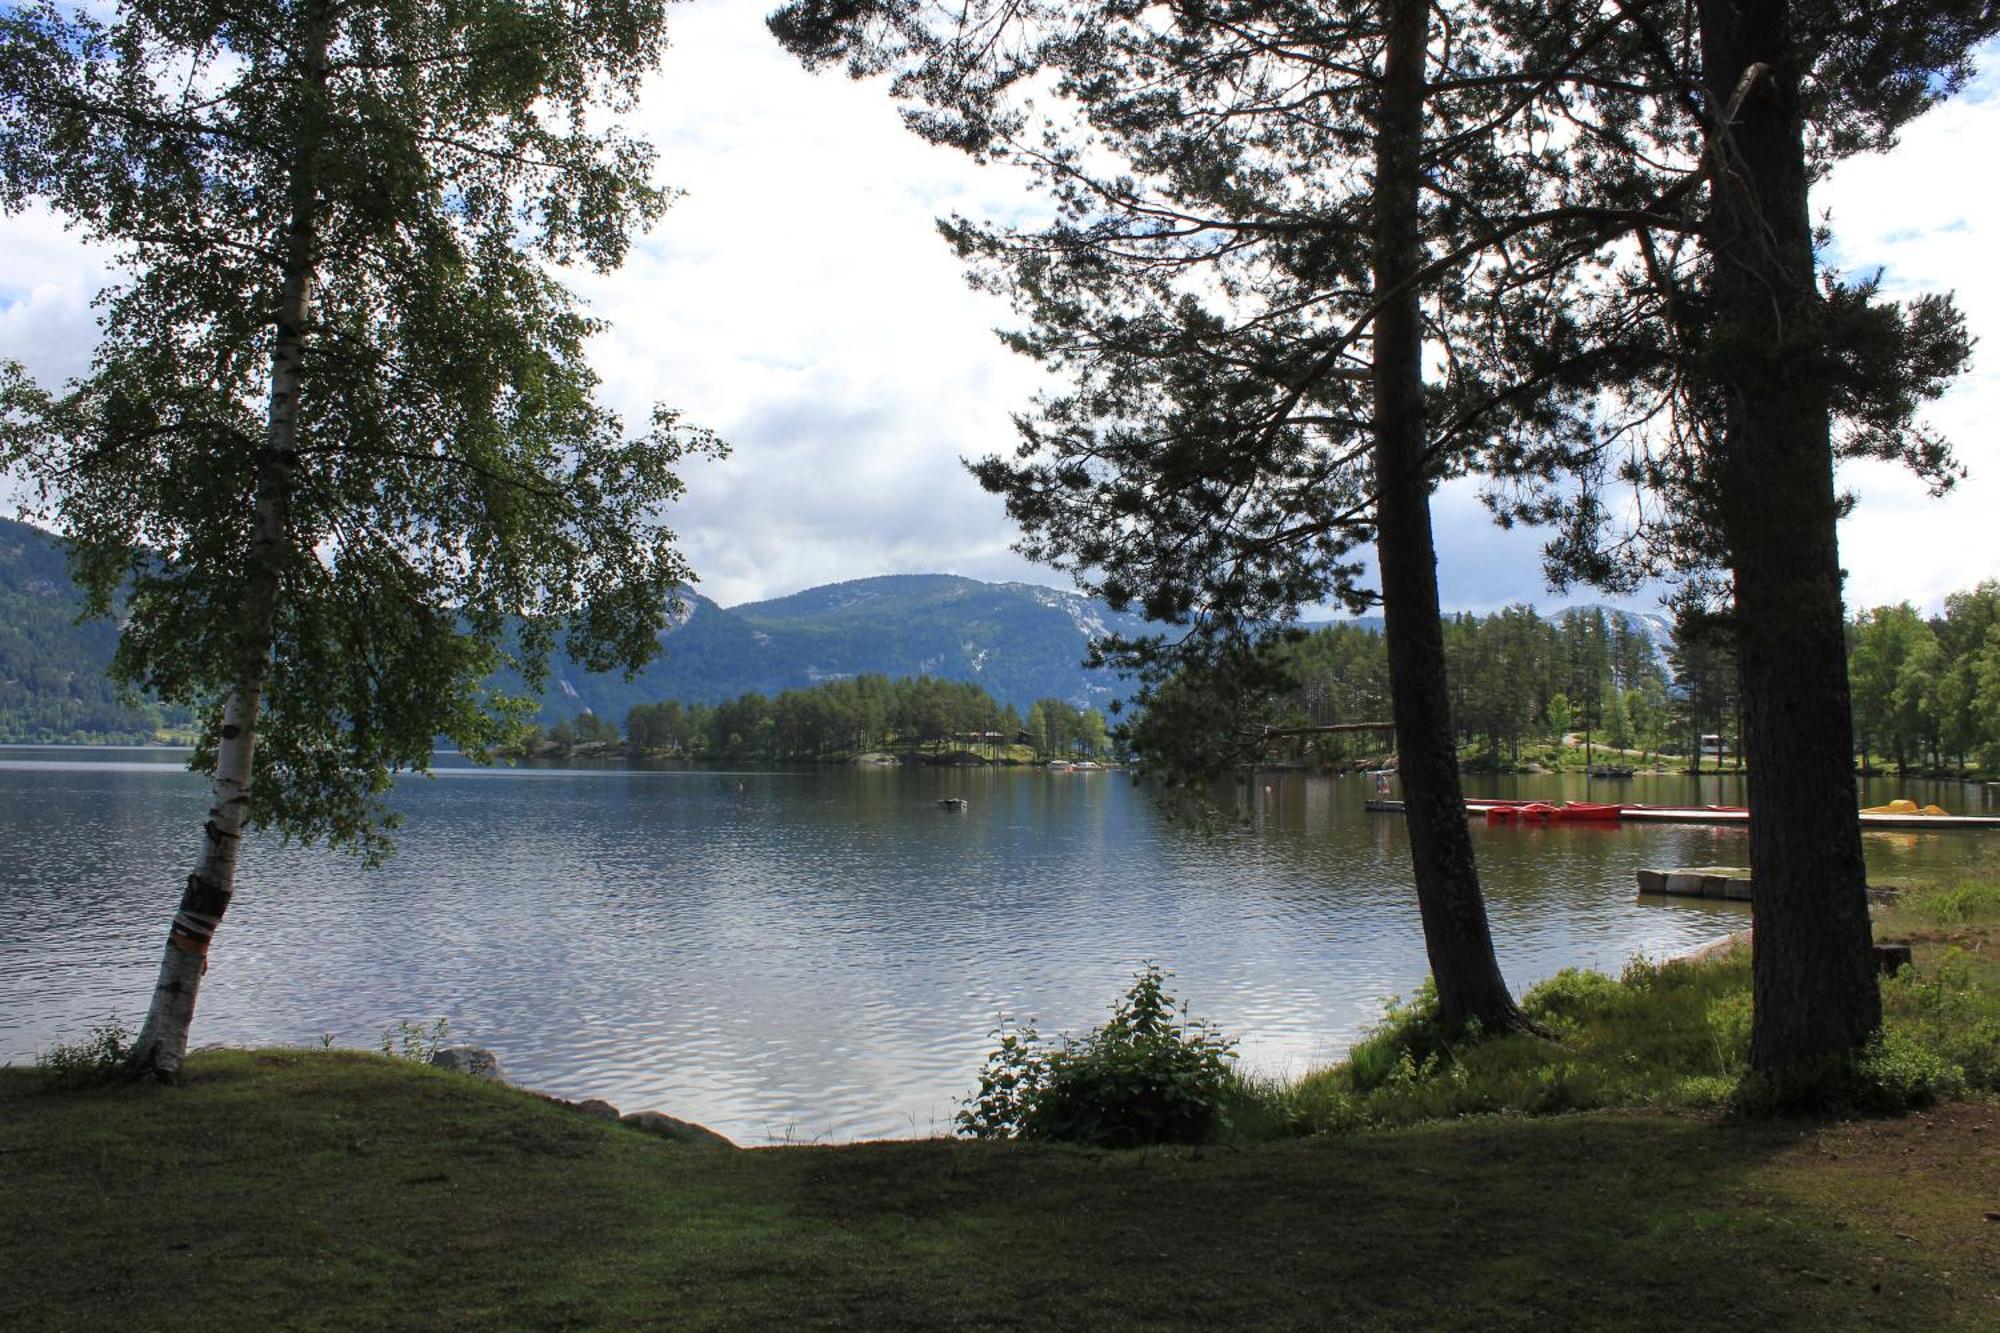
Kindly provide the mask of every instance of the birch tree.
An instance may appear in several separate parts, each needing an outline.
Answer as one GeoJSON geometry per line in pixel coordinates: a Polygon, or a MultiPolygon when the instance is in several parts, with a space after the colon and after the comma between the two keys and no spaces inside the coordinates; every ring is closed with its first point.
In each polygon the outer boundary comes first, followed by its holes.
{"type": "Polygon", "coordinates": [[[558,641],[592,669],[639,665],[655,653],[674,591],[692,576],[657,517],[680,492],[673,465],[715,443],[662,408],[636,437],[596,401],[584,345],[596,325],[558,280],[556,265],[612,269],[665,204],[649,148],[615,127],[665,42],[658,0],[476,0],[438,5],[392,0],[304,0],[249,4],[159,0],[70,13],[45,3],[0,13],[0,206],[46,206],[116,253],[126,277],[102,297],[102,341],[86,376],[52,389],[6,369],[0,449],[31,488],[31,510],[67,536],[76,577],[100,615],[125,596],[115,675],[205,718],[194,766],[213,781],[198,860],[180,891],[134,1071],[171,1079],[180,1067],[212,941],[235,892],[239,850],[249,827],[385,853],[391,775],[424,768],[439,734],[482,759],[519,712],[484,683],[507,664],[537,681],[558,641]]]}

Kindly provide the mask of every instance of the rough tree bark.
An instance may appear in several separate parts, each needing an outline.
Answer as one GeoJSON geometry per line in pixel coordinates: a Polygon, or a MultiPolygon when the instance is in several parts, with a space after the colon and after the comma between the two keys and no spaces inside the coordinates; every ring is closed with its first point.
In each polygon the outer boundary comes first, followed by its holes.
{"type": "Polygon", "coordinates": [[[1374,283],[1379,305],[1373,328],[1374,448],[1378,548],[1387,657],[1407,825],[1423,928],[1442,1021],[1453,1028],[1475,1019],[1487,1032],[1527,1027],[1500,973],[1483,902],[1464,805],[1451,722],[1429,497],[1417,276],[1422,266],[1418,210],[1429,6],[1425,0],[1392,0],[1376,132],[1374,283]]]}
{"type": "Polygon", "coordinates": [[[311,307],[319,201],[314,165],[325,129],[323,109],[332,27],[332,7],[321,3],[308,15],[301,42],[301,65],[307,76],[289,174],[289,205],[282,270],[273,317],[267,433],[256,466],[254,530],[242,586],[235,680],[224,703],[212,784],[212,799],[197,865],[187,880],[170,930],[149,1011],[131,1057],[132,1070],[141,1077],[176,1079],[186,1052],[197,997],[212,940],[233,898],[238,854],[250,806],[258,718],[273,646],[298,451],[298,411],[304,331],[311,307]]]}
{"type": "Polygon", "coordinates": [[[1724,439],[1716,500],[1734,575],[1743,706],[1740,754],[1747,757],[1754,926],[1752,1066],[1764,1072],[1847,1054],[1868,1040],[1880,1021],[1858,820],[1828,394],[1815,362],[1822,356],[1796,53],[1786,0],[1700,0],[1699,19],[1708,105],[1730,122],[1711,127],[1712,184],[1709,238],[1716,335],[1712,355],[1723,398],[1724,439]]]}

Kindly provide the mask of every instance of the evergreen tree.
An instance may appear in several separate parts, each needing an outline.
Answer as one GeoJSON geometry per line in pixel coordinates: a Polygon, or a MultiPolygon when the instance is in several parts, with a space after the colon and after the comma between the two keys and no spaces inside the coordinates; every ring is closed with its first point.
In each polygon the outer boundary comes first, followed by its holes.
{"type": "Polygon", "coordinates": [[[1609,84],[1595,70],[1606,40],[1565,48],[1528,5],[1454,5],[1447,53],[1432,70],[1430,6],[1411,0],[1344,8],[1278,3],[1136,9],[1124,3],[974,3],[950,13],[871,0],[800,0],[775,14],[772,28],[811,64],[844,57],[857,74],[889,69],[928,138],[1029,165],[1058,207],[1052,226],[1019,234],[953,219],[945,229],[989,285],[1010,291],[1029,323],[1011,341],[1064,374],[1075,389],[1048,397],[1024,424],[1018,456],[979,463],[981,482],[1006,495],[1029,555],[1058,564],[1110,599],[1191,632],[1106,649],[1154,683],[1178,669],[1177,694],[1255,660],[1269,630],[1321,599],[1368,600],[1352,581],[1355,543],[1375,539],[1389,678],[1419,899],[1445,1020],[1503,1028],[1521,1021],[1495,964],[1463,809],[1438,607],[1428,492],[1495,430],[1572,430],[1556,389],[1580,371],[1551,337],[1521,348],[1522,329],[1560,330],[1570,255],[1655,214],[1642,207],[1573,206],[1560,159],[1533,145],[1609,84]],[[1440,320],[1521,352],[1515,374],[1426,384],[1423,342],[1440,320]],[[1492,329],[1485,305],[1460,297],[1469,277],[1490,264],[1509,270],[1508,329],[1492,329]],[[1043,117],[1014,92],[1040,75],[1077,114],[1043,117]],[[1517,272],[1512,247],[1540,256],[1517,272]]]}
{"type": "Polygon", "coordinates": [[[1595,582],[1628,583],[1640,569],[1726,572],[1716,605],[1733,616],[1749,783],[1752,870],[1758,880],[1752,1064],[1762,1072],[1851,1055],[1879,1025],[1852,762],[1854,748],[1844,650],[1833,467],[1836,456],[1893,459],[1942,489],[1957,475],[1948,446],[1915,424],[1918,407],[1940,394],[1970,352],[1962,320],[1947,298],[1926,297],[1902,307],[1877,300],[1874,284],[1820,271],[1808,186],[1838,157],[1889,144],[1900,126],[1963,83],[1976,44],[2000,29],[2000,11],[1980,0],[1852,6],[1817,0],[1665,0],[1614,7],[1634,38],[1626,75],[1657,90],[1646,114],[1627,119],[1601,147],[1682,207],[1675,226],[1637,228],[1618,275],[1591,288],[1573,326],[1579,343],[1619,363],[1585,447],[1541,473],[1566,479],[1517,514],[1561,523],[1553,564],[1595,582]],[[1606,483],[1652,492],[1643,527],[1605,539],[1615,509],[1601,497],[1606,483]]]}

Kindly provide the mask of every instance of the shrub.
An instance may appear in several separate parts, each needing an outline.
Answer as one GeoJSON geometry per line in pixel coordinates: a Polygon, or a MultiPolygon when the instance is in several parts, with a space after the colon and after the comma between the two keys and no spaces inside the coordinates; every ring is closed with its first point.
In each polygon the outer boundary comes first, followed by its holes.
{"type": "Polygon", "coordinates": [[[1939,925],[1950,926],[1984,922],[2000,921],[2000,881],[1970,881],[1948,888],[1921,891],[1913,895],[1910,907],[1915,913],[1939,925]]]}
{"type": "Polygon", "coordinates": [[[89,1030],[85,1037],[73,1043],[58,1042],[36,1055],[36,1064],[50,1086],[61,1088],[78,1088],[112,1081],[121,1075],[132,1053],[134,1036],[115,1016],[89,1030]]]}
{"type": "Polygon", "coordinates": [[[395,1028],[385,1029],[381,1037],[379,1049],[384,1056],[428,1064],[436,1053],[445,1046],[448,1030],[448,1019],[441,1017],[429,1027],[406,1019],[400,1020],[395,1028]]]}
{"type": "Polygon", "coordinates": [[[1893,1113],[1925,1106],[1965,1092],[1966,1077],[1962,1068],[1903,1031],[1887,1027],[1870,1042],[1855,1063],[1855,1105],[1864,1110],[1893,1113]]]}
{"type": "Polygon", "coordinates": [[[1572,968],[1566,968],[1528,990],[1520,1005],[1527,1016],[1560,1038],[1579,1031],[1587,1017],[1614,1007],[1622,995],[1619,983],[1600,973],[1572,968]]]}
{"type": "Polygon", "coordinates": [[[1889,1114],[1925,1107],[1965,1091],[1966,1081],[1963,1069],[1924,1046],[1907,1033],[1887,1028],[1855,1055],[1832,1057],[1771,1073],[1749,1072],[1740,1083],[1730,1106],[1735,1113],[1748,1117],[1855,1112],[1889,1114]]]}
{"type": "Polygon", "coordinates": [[[956,1118],[962,1134],[979,1138],[1032,1138],[1108,1147],[1210,1142],[1227,1126],[1229,1105],[1240,1096],[1233,1072],[1234,1044],[1203,1021],[1193,1019],[1165,989],[1165,974],[1149,962],[1117,1005],[1109,1023],[1080,1038],[1046,1048],[1032,1026],[996,1029],[999,1043],[982,1068],[979,1087],[956,1118]]]}
{"type": "MultiPolygon", "coordinates": [[[[1351,1049],[1348,1063],[1349,1077],[1354,1089],[1364,1093],[1392,1083],[1408,1083],[1420,1076],[1433,1074],[1450,1063],[1450,1045],[1439,1017],[1435,983],[1428,976],[1407,1003],[1394,996],[1386,1004],[1383,1020],[1351,1049]]],[[[1467,1037],[1476,1041],[1478,1033],[1472,1032],[1467,1037]]]]}
{"type": "Polygon", "coordinates": [[[1990,984],[1982,987],[1972,955],[1952,947],[1921,968],[1904,968],[1882,983],[1886,1031],[1905,1037],[1960,1068],[1969,1086],[1985,1090],[2000,1090],[2000,1008],[1990,984]]]}

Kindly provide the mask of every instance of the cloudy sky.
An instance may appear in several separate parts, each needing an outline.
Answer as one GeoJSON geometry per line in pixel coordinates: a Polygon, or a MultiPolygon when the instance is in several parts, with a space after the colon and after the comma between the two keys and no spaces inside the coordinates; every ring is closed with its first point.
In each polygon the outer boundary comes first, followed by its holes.
{"type": "MultiPolygon", "coordinates": [[[[1011,446],[1009,414],[1034,391],[1033,368],[1002,350],[990,332],[1009,318],[1000,304],[970,292],[932,223],[943,212],[989,217],[1024,207],[1019,181],[922,144],[902,129],[881,87],[802,71],[767,38],[754,0],[697,0],[674,10],[673,45],[638,117],[661,152],[662,177],[685,194],[616,276],[578,280],[590,304],[613,325],[593,351],[611,402],[637,421],[654,401],[671,404],[732,442],[732,457],[690,470],[688,500],[671,518],[711,597],[727,605],[878,573],[951,572],[984,579],[1062,580],[1016,556],[1001,505],[978,489],[957,460],[1011,446]]],[[[1974,369],[1934,411],[1973,475],[1942,502],[1882,465],[1852,466],[1841,479],[1861,500],[1841,533],[1852,607],[1907,599],[1934,609],[1948,592],[2000,574],[2000,299],[2000,186],[1983,162],[2000,136],[2000,49],[1971,90],[1912,127],[1895,153],[1846,164],[1815,200],[1831,212],[1843,268],[1883,271],[1890,295],[1953,288],[1983,344],[1974,369]]],[[[33,212],[0,222],[0,356],[23,361],[47,382],[81,370],[95,338],[90,299],[107,277],[103,259],[33,212]]],[[[1438,498],[1442,593],[1447,608],[1485,610],[1518,600],[1554,604],[1539,582],[1537,537],[1494,529],[1468,490],[1449,489],[1438,498]]]]}

